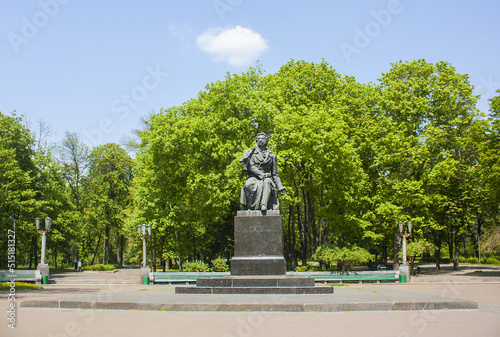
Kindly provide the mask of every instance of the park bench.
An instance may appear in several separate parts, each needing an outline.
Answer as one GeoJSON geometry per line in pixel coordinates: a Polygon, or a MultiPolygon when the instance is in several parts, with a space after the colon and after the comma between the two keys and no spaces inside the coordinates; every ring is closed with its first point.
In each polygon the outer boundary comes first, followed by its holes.
{"type": "Polygon", "coordinates": [[[289,272],[286,274],[290,276],[307,277],[313,277],[317,283],[370,283],[393,282],[399,282],[399,271],[352,271],[347,273],[335,272],[289,272]]]}
{"type": "MultiPolygon", "coordinates": [[[[337,272],[287,272],[287,276],[305,277],[314,278],[316,283],[370,283],[393,282],[399,282],[399,271],[360,271],[358,272],[341,273],[337,272]]],[[[159,283],[176,284],[194,284],[198,278],[208,278],[228,276],[231,275],[229,273],[219,272],[190,272],[186,273],[182,272],[151,272],[149,275],[151,284],[159,283]]]]}
{"type": "Polygon", "coordinates": [[[178,284],[182,283],[187,284],[192,284],[196,283],[196,279],[201,278],[208,278],[228,276],[230,275],[229,272],[150,272],[149,277],[151,283],[159,283],[178,284]]]}
{"type": "Polygon", "coordinates": [[[32,282],[37,284],[41,283],[42,278],[39,270],[16,270],[12,273],[7,270],[0,270],[0,283],[7,282],[11,282],[11,280],[15,280],[15,282],[32,282]]]}

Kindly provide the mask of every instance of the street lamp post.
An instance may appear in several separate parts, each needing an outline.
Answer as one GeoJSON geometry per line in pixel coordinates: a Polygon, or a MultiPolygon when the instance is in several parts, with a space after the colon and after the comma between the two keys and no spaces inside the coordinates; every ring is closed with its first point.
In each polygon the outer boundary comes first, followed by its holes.
{"type": "Polygon", "coordinates": [[[47,284],[49,276],[49,266],[45,263],[46,247],[46,234],[51,230],[52,219],[49,217],[45,217],[45,226],[41,228],[41,218],[36,218],[35,221],[37,232],[42,235],[41,248],[41,263],[37,267],[41,274],[42,278],[42,284],[47,284]]]}
{"type": "Polygon", "coordinates": [[[151,225],[141,224],[143,225],[138,225],[139,236],[143,242],[143,257],[141,267],[141,279],[143,284],[149,284],[149,277],[150,269],[147,264],[147,238],[152,236],[151,235],[151,225]]]}
{"type": "Polygon", "coordinates": [[[399,221],[398,224],[398,228],[400,236],[401,234],[402,240],[402,249],[403,265],[399,267],[400,275],[400,282],[405,284],[406,280],[409,280],[410,274],[409,266],[407,262],[407,255],[406,248],[407,236],[408,238],[411,234],[412,230],[412,225],[411,221],[408,221],[406,226],[408,230],[407,233],[404,233],[404,229],[405,227],[403,223],[404,222],[399,221]]]}

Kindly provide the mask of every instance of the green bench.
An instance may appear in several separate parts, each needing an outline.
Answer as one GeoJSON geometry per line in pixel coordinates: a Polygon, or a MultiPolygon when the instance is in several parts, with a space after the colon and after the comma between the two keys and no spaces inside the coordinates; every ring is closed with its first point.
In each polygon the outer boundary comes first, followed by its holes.
{"type": "Polygon", "coordinates": [[[149,277],[151,283],[160,283],[177,284],[181,283],[190,284],[196,283],[196,279],[201,278],[208,278],[228,276],[231,274],[228,272],[150,272],[149,277]]]}
{"type": "Polygon", "coordinates": [[[393,282],[399,282],[399,271],[352,271],[348,273],[332,272],[289,272],[286,274],[290,276],[307,277],[314,277],[315,282],[322,283],[370,283],[393,282]]]}
{"type": "MultiPolygon", "coordinates": [[[[360,271],[358,272],[349,272],[349,274],[345,274],[334,272],[287,272],[286,276],[305,277],[314,278],[316,283],[364,283],[399,282],[399,271],[360,271]]],[[[153,284],[157,283],[178,284],[194,284],[198,278],[210,278],[228,276],[231,274],[227,272],[187,272],[151,272],[149,275],[150,283],[153,284]]]]}
{"type": "Polygon", "coordinates": [[[14,282],[32,282],[37,284],[41,284],[42,277],[39,270],[16,270],[12,273],[7,270],[0,270],[0,283],[6,282],[10,282],[14,279],[14,282]]]}

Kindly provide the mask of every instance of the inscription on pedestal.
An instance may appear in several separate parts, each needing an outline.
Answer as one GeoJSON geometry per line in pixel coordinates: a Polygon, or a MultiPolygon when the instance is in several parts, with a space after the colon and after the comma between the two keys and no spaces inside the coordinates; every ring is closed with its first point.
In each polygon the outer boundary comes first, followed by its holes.
{"type": "Polygon", "coordinates": [[[235,254],[230,263],[231,275],[285,275],[286,271],[286,262],[283,256],[282,227],[282,219],[278,212],[270,214],[274,215],[252,215],[236,215],[234,225],[234,238],[235,254]]]}

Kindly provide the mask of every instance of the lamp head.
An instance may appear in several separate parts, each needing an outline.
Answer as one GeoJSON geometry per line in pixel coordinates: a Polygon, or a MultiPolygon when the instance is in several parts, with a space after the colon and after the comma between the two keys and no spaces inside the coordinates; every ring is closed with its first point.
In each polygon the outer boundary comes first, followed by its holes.
{"type": "Polygon", "coordinates": [[[50,217],[46,217],[48,218],[45,218],[45,227],[46,231],[50,231],[51,226],[52,222],[52,219],[50,217]]]}

